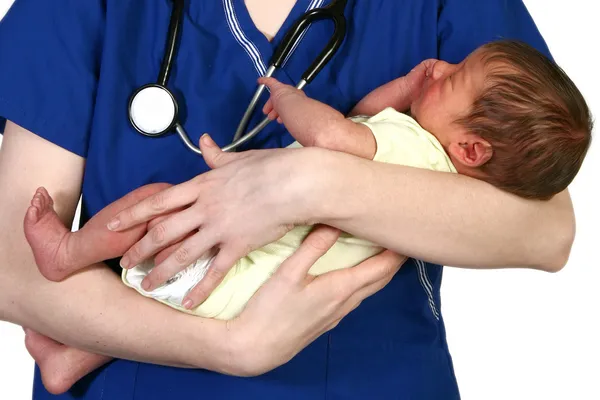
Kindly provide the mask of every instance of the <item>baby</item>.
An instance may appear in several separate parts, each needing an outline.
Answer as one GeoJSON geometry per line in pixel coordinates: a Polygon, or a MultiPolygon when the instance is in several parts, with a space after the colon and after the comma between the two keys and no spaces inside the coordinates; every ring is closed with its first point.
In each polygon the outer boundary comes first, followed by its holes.
{"type": "MultiPolygon", "coordinates": [[[[580,92],[560,68],[528,45],[511,41],[498,41],[482,46],[457,65],[435,60],[426,60],[407,75],[378,88],[361,100],[348,118],[325,104],[309,98],[301,91],[270,78],[259,79],[272,91],[264,112],[284,125],[297,141],[290,147],[319,146],[378,161],[467,175],[484,181],[515,195],[531,199],[546,200],[567,188],[578,172],[589,147],[592,127],[590,112],[580,92]],[[406,91],[408,85],[416,82],[418,87],[406,91]]],[[[25,232],[42,274],[52,280],[61,280],[85,266],[121,255],[143,236],[157,221],[119,233],[110,231],[105,227],[109,219],[120,211],[165,188],[163,183],[143,187],[106,207],[77,232],[72,233],[60,222],[52,207],[52,200],[45,190],[39,188],[25,217],[25,232]],[[88,243],[104,242],[101,251],[88,243]]],[[[310,226],[297,226],[281,239],[251,253],[237,262],[225,278],[204,303],[191,310],[181,306],[186,294],[204,275],[214,255],[209,254],[154,291],[146,292],[141,287],[141,280],[173,250],[168,248],[143,264],[123,271],[122,278],[125,283],[139,292],[180,310],[207,317],[232,319],[242,311],[246,303],[286,258],[296,250],[310,230],[310,226]]],[[[58,392],[65,391],[80,378],[110,359],[64,346],[30,331],[34,338],[29,348],[41,369],[45,384],[59,380],[60,384],[48,389],[58,392]],[[44,347],[44,356],[37,350],[44,347]]],[[[384,250],[372,243],[343,233],[333,248],[313,266],[310,273],[316,275],[335,269],[351,267],[384,250]]]]}

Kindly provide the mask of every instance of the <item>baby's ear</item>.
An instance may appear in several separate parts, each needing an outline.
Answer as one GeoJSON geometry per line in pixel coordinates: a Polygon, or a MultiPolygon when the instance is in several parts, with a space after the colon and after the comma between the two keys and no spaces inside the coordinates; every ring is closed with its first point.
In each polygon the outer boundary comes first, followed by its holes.
{"type": "Polygon", "coordinates": [[[473,168],[480,167],[490,160],[493,154],[493,149],[490,143],[480,137],[473,135],[466,136],[459,141],[451,143],[448,148],[450,154],[454,160],[456,160],[466,167],[473,168]]]}

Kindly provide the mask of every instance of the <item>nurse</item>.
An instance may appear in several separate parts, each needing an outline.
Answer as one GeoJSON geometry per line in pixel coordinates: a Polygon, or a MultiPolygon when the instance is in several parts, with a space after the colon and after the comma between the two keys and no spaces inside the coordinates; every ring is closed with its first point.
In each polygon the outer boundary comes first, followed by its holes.
{"type": "MultiPolygon", "coordinates": [[[[302,277],[332,232],[325,230],[287,262],[238,319],[227,325],[169,310],[126,289],[103,263],[59,284],[46,282],[38,273],[22,233],[22,216],[36,187],[47,186],[65,223],[71,222],[82,192],[82,224],[106,205],[145,184],[155,182],[183,183],[208,170],[206,163],[173,136],[154,139],[137,134],[127,120],[127,103],[132,91],[158,75],[171,8],[170,1],[120,0],[57,1],[17,0],[0,25],[0,116],[7,120],[0,155],[0,317],[43,333],[69,345],[121,358],[89,376],[59,399],[102,399],[169,398],[189,397],[265,399],[366,398],[457,399],[459,395],[440,310],[441,266],[408,259],[396,273],[403,257],[388,254],[341,273],[332,273],[306,284],[302,277]],[[230,375],[260,375],[244,378],[230,375]]],[[[378,195],[378,206],[355,210],[345,217],[348,230],[370,236],[386,247],[437,263],[487,268],[511,265],[552,271],[565,264],[573,238],[573,213],[567,192],[545,204],[516,199],[470,179],[395,167],[382,179],[367,181],[378,195]]],[[[350,0],[346,10],[349,35],[335,58],[306,90],[308,95],[346,112],[371,89],[406,73],[423,59],[439,58],[456,63],[482,43],[500,37],[520,39],[549,52],[521,0],[424,0],[418,1],[350,0]]],[[[170,83],[180,100],[181,119],[195,142],[208,131],[221,147],[229,142],[274,48],[296,17],[328,0],[225,0],[219,1],[186,1],[181,41],[170,83]]],[[[244,162],[267,172],[239,182],[238,189],[271,188],[287,171],[293,183],[306,184],[316,179],[310,165],[315,149],[303,149],[295,152],[261,151],[244,162]]],[[[314,24],[277,78],[293,85],[330,35],[328,24],[314,24]]],[[[327,153],[335,168],[319,172],[327,177],[349,171],[339,182],[365,183],[374,165],[327,153]]],[[[278,124],[271,124],[246,148],[279,148],[294,141],[278,124]]],[[[223,178],[240,178],[232,163],[214,161],[223,178]]],[[[229,186],[220,186],[210,195],[231,206],[229,186]]],[[[42,385],[36,369],[34,399],[53,398],[42,385]]],[[[258,217],[273,222],[258,201],[247,201],[258,217]]],[[[332,199],[345,197],[344,189],[330,193],[332,199]]],[[[372,204],[356,190],[357,203],[372,204]]],[[[118,273],[118,266],[110,260],[107,264],[118,273]]],[[[333,211],[322,219],[335,218],[333,211]]]]}

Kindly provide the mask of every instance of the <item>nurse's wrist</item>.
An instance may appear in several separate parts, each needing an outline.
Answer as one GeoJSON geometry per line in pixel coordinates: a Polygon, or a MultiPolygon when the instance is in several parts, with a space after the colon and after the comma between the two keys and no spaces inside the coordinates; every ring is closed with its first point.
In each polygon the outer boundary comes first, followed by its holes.
{"type": "Polygon", "coordinates": [[[260,375],[275,367],[269,351],[260,351],[247,326],[241,327],[235,319],[227,321],[194,317],[201,321],[202,326],[194,331],[194,338],[191,342],[196,350],[189,364],[196,368],[205,369],[222,374],[241,377],[250,377],[260,375]]]}
{"type": "Polygon", "coordinates": [[[361,172],[356,163],[371,162],[355,156],[335,151],[322,149],[316,149],[311,166],[311,179],[310,194],[307,198],[306,203],[307,223],[312,225],[320,223],[334,226],[332,222],[352,217],[352,211],[349,206],[352,202],[348,201],[357,194],[353,193],[354,179],[361,172]]]}
{"type": "Polygon", "coordinates": [[[290,181],[293,192],[289,197],[293,200],[295,220],[288,222],[299,224],[317,224],[328,218],[335,207],[332,192],[336,190],[337,184],[342,178],[340,170],[343,166],[339,159],[337,152],[321,148],[311,147],[302,149],[302,159],[296,161],[296,171],[295,178],[290,181]],[[303,166],[298,169],[298,165],[303,166]]]}
{"type": "MultiPolygon", "coordinates": [[[[233,320],[231,321],[218,321],[224,328],[223,332],[219,335],[217,346],[210,355],[214,357],[214,368],[208,368],[208,369],[227,375],[242,377],[250,377],[259,375],[275,367],[274,366],[264,367],[260,359],[260,352],[250,336],[248,329],[241,330],[237,327],[240,325],[233,320]]],[[[200,368],[206,368],[206,366],[200,366],[200,368]]]]}
{"type": "Polygon", "coordinates": [[[210,370],[211,371],[231,375],[236,375],[236,366],[234,363],[237,355],[231,333],[228,329],[225,321],[198,317],[194,317],[195,321],[201,323],[191,328],[187,326],[184,331],[178,333],[179,340],[183,343],[182,362],[187,365],[193,368],[210,370]]]}

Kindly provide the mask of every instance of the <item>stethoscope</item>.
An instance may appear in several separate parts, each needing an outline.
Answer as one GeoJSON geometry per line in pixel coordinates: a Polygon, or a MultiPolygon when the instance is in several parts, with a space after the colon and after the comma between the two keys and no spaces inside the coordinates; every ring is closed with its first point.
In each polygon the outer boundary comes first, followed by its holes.
{"type": "MultiPolygon", "coordinates": [[[[174,95],[167,87],[169,77],[176,53],[176,45],[181,28],[183,17],[184,0],[173,0],[173,6],[170,22],[166,47],[157,82],[145,85],[137,89],[130,98],[129,105],[129,119],[134,128],[143,135],[150,137],[159,137],[175,130],[185,145],[194,152],[202,156],[201,150],[193,144],[178,118],[179,107],[174,95]]],[[[296,87],[301,90],[312,81],[337,52],[346,35],[346,20],[344,16],[344,10],[348,0],[332,0],[330,4],[324,7],[311,10],[298,19],[286,34],[272,57],[269,67],[264,76],[271,77],[275,71],[283,65],[284,61],[295,49],[296,43],[312,22],[328,19],[334,21],[334,31],[329,41],[324,49],[304,73],[296,87]]],[[[236,131],[233,141],[221,150],[230,151],[234,150],[260,133],[271,121],[267,117],[251,130],[244,134],[261,95],[265,89],[265,85],[259,85],[247,108],[236,131]]]]}

